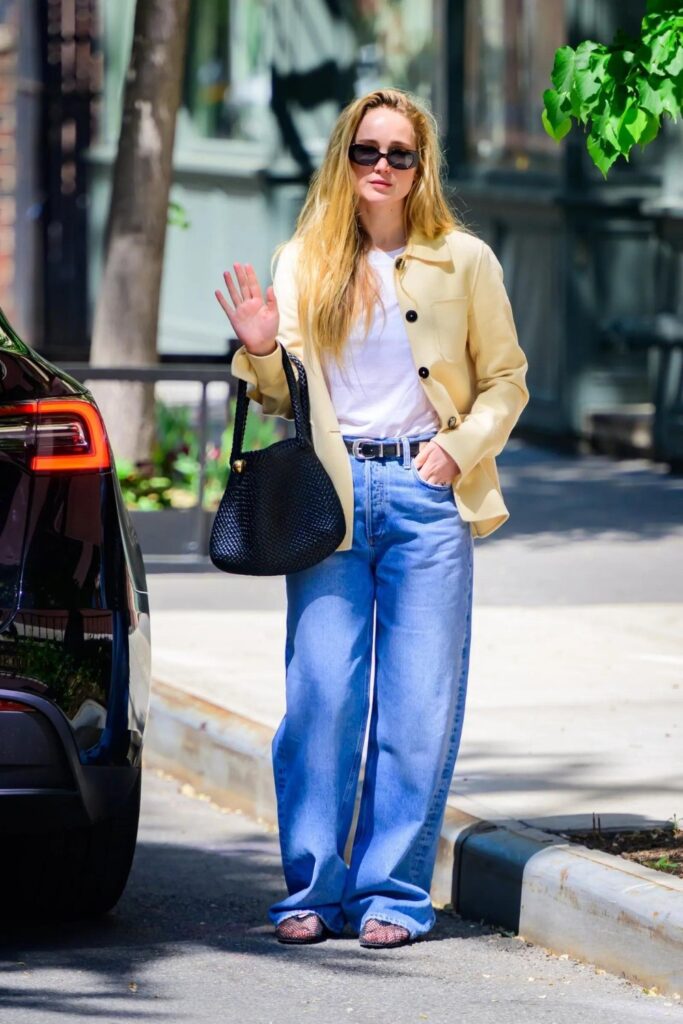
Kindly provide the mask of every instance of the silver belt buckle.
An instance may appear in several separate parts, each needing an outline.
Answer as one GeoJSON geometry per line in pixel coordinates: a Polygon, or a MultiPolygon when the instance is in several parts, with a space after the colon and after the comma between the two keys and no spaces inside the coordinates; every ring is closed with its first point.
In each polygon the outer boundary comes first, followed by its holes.
{"type": "Polygon", "coordinates": [[[374,438],[362,437],[360,438],[355,438],[352,444],[352,454],[357,458],[364,460],[375,458],[375,455],[365,455],[360,452],[359,446],[364,442],[374,443],[380,445],[380,458],[383,453],[383,442],[377,442],[374,438]]]}

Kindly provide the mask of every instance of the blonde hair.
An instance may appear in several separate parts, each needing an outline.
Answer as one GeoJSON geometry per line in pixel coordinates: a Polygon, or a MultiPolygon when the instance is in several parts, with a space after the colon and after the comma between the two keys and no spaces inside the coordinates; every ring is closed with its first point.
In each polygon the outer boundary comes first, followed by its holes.
{"type": "MultiPolygon", "coordinates": [[[[413,94],[397,88],[381,88],[358,98],[343,109],[334,125],[323,161],[314,173],[291,240],[300,242],[297,264],[298,314],[305,342],[314,346],[321,357],[324,352],[339,360],[349,331],[360,310],[365,312],[365,331],[369,329],[375,300],[378,296],[376,281],[366,257],[371,241],[360,220],[358,202],[348,151],[361,121],[367,111],[380,107],[389,107],[404,115],[413,126],[419,160],[411,189],[404,201],[403,218],[406,240],[416,231],[433,240],[454,229],[470,232],[449,207],[442,187],[442,158],[436,118],[413,94]]],[[[275,249],[273,262],[288,243],[284,242],[275,249]]]]}

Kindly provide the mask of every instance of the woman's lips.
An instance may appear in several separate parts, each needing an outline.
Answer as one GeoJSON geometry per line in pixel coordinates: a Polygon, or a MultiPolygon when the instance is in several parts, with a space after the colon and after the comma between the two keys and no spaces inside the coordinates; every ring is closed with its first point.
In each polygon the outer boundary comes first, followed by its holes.
{"type": "Polygon", "coordinates": [[[370,182],[370,184],[383,186],[384,187],[390,187],[390,183],[388,182],[383,181],[379,180],[375,180],[370,182]]]}

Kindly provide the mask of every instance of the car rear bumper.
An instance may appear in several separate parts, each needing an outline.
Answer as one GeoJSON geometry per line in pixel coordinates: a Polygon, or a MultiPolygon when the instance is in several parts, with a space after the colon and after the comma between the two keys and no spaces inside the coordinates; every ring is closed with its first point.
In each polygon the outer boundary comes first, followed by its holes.
{"type": "Polygon", "coordinates": [[[141,769],[140,765],[82,765],[73,731],[63,712],[48,700],[36,695],[0,688],[0,700],[12,701],[16,710],[0,711],[0,828],[4,834],[37,834],[56,828],[74,828],[88,825],[114,816],[125,803],[137,781],[141,769]]]}

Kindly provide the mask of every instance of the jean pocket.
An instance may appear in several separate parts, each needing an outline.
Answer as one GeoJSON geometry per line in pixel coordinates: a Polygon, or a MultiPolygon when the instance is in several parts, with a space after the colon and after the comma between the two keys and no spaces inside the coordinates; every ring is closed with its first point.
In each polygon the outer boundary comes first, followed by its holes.
{"type": "Polygon", "coordinates": [[[411,471],[415,479],[424,487],[432,490],[444,492],[452,489],[452,483],[450,482],[444,484],[438,483],[439,484],[432,483],[426,480],[420,475],[413,458],[411,458],[411,471]]]}

